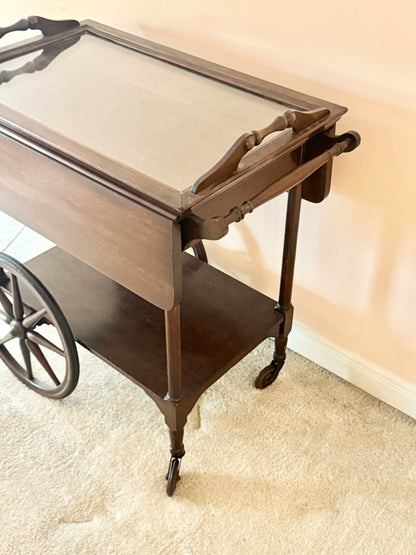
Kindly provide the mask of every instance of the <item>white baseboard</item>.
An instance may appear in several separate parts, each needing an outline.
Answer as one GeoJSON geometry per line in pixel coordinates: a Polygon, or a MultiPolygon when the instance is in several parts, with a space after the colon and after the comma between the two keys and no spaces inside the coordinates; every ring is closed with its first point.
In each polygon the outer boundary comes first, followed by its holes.
{"type": "Polygon", "coordinates": [[[316,363],[370,394],[412,417],[416,419],[416,385],[409,382],[395,375],[389,371],[366,360],[359,355],[349,351],[315,333],[305,326],[295,322],[292,330],[289,336],[288,347],[308,359],[316,363]]]}

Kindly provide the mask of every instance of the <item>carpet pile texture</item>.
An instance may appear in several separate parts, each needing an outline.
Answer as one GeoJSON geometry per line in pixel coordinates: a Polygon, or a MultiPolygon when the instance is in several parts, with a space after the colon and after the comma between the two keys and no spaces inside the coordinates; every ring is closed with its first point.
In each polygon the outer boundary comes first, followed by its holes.
{"type": "Polygon", "coordinates": [[[254,390],[253,382],[258,370],[268,362],[274,345],[268,339],[206,392],[189,418],[185,436],[186,453],[182,467],[182,478],[172,499],[166,496],[164,475],[168,464],[168,434],[159,410],[140,388],[80,347],[81,379],[73,395],[58,402],[41,397],[19,382],[2,364],[0,368],[0,554],[130,554],[355,553],[416,553],[416,425],[414,421],[292,352],[277,381],[265,391],[254,390]]]}

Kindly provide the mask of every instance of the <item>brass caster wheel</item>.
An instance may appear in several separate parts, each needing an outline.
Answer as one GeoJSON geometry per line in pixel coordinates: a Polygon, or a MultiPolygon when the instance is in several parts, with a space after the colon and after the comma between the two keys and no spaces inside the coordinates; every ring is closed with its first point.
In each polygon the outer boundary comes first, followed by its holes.
{"type": "Polygon", "coordinates": [[[283,359],[280,363],[273,361],[259,373],[255,381],[255,387],[258,389],[263,389],[267,387],[273,383],[277,377],[284,363],[283,359]]]}
{"type": "Polygon", "coordinates": [[[177,482],[180,480],[179,472],[180,470],[181,458],[171,457],[168,472],[166,477],[167,481],[167,494],[169,497],[172,496],[175,490],[177,482]]]}
{"type": "Polygon", "coordinates": [[[76,388],[79,375],[79,363],[74,339],[68,323],[59,307],[51,295],[41,283],[26,267],[10,256],[0,253],[0,358],[21,381],[39,394],[56,399],[66,397],[76,388]]]}

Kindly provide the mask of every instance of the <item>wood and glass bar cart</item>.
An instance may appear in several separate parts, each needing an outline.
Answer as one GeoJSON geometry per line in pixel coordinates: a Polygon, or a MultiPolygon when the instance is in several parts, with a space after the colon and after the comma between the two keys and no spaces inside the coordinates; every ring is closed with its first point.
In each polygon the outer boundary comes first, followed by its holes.
{"type": "Polygon", "coordinates": [[[30,389],[57,400],[71,393],[78,383],[79,367],[75,340],[142,387],[162,411],[170,433],[171,455],[167,477],[167,494],[173,495],[184,450],[183,433],[188,414],[205,390],[268,336],[276,339],[272,361],[257,377],[255,386],[262,389],[273,382],[282,366],[293,315],[291,296],[301,200],[319,203],[329,194],[333,158],[358,146],[360,137],[354,132],[335,135],[335,125],[347,109],[246,75],[91,21],[53,21],[33,16],[0,30],[0,38],[13,31],[38,30],[38,36],[0,49],[0,209],[51,240],[56,246],[23,265],[6,254],[0,254],[1,359],[30,389]],[[220,240],[232,225],[269,200],[288,191],[288,202],[280,290],[277,302],[209,265],[202,240],[220,240]]]}

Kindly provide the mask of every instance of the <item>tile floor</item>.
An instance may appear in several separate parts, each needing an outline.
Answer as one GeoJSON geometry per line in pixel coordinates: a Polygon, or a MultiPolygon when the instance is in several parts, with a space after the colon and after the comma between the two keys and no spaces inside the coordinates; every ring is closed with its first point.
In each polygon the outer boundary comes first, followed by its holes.
{"type": "Polygon", "coordinates": [[[4,213],[0,211],[0,252],[3,252],[15,258],[23,263],[28,260],[47,250],[53,246],[53,243],[4,213]]]}

